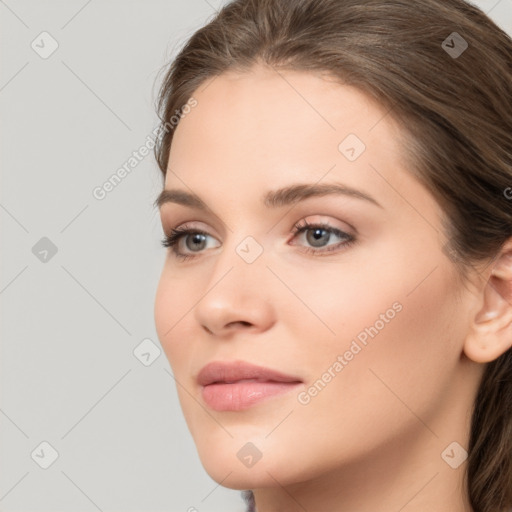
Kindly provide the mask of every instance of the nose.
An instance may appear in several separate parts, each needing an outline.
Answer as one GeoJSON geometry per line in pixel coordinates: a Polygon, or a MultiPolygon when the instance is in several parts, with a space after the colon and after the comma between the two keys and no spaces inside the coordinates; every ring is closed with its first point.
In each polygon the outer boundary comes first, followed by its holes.
{"type": "Polygon", "coordinates": [[[204,294],[195,307],[194,315],[197,322],[207,333],[218,337],[227,336],[241,330],[249,330],[253,332],[263,332],[271,327],[275,322],[275,313],[270,296],[269,280],[271,275],[263,262],[248,264],[235,254],[234,258],[224,258],[220,257],[209,281],[204,294]]]}

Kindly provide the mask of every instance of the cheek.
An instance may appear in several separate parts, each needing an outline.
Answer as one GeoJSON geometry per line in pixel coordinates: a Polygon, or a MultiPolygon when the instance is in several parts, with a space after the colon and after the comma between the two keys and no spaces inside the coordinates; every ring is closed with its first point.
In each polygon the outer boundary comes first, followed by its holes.
{"type": "Polygon", "coordinates": [[[169,363],[175,382],[176,390],[182,411],[189,429],[193,434],[196,430],[194,417],[197,413],[197,403],[189,397],[192,384],[189,380],[194,362],[194,344],[189,341],[195,337],[191,329],[190,315],[192,315],[191,307],[199,298],[192,295],[198,295],[191,292],[192,287],[183,279],[164,267],[156,292],[154,307],[154,317],[157,334],[164,352],[169,363]]]}
{"type": "Polygon", "coordinates": [[[182,279],[175,275],[171,275],[168,269],[164,268],[156,292],[154,304],[154,315],[155,325],[158,337],[173,371],[187,353],[184,349],[188,344],[186,343],[187,337],[184,330],[188,324],[186,320],[185,316],[193,303],[193,297],[191,297],[190,288],[186,286],[182,279]]]}
{"type": "Polygon", "coordinates": [[[377,411],[390,422],[389,410],[394,410],[403,420],[403,402],[423,409],[427,415],[438,405],[460,358],[463,321],[457,322],[457,314],[463,320],[464,313],[455,308],[456,279],[453,271],[434,247],[426,249],[423,259],[413,254],[405,254],[402,247],[378,251],[379,260],[358,257],[357,267],[369,269],[364,273],[353,268],[348,258],[345,266],[337,265],[312,267],[308,273],[294,273],[281,267],[280,272],[287,284],[308,306],[290,298],[294,305],[288,308],[285,323],[300,347],[309,385],[314,387],[311,398],[312,410],[333,409],[329,402],[334,400],[341,406],[332,411],[346,424],[345,416],[356,410],[371,417],[377,411]]]}
{"type": "Polygon", "coordinates": [[[172,326],[172,319],[175,308],[174,300],[175,300],[174,294],[170,293],[169,281],[166,277],[165,268],[161,275],[156,292],[154,304],[154,315],[155,325],[160,342],[164,345],[167,337],[167,332],[172,326]]]}

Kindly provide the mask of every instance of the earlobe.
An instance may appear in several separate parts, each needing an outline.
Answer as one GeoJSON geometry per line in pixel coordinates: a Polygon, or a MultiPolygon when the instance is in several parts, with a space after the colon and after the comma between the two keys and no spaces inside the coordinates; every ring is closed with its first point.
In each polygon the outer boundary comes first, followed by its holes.
{"type": "Polygon", "coordinates": [[[465,341],[464,352],[471,360],[481,363],[487,363],[496,359],[512,347],[512,244],[510,240],[504,247],[490,270],[485,274],[489,276],[482,290],[483,298],[483,305],[471,320],[470,328],[465,341]]]}

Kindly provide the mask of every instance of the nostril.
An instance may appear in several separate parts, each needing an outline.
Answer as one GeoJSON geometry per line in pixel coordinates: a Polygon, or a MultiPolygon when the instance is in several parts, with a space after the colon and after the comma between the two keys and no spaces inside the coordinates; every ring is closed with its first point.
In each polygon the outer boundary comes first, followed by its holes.
{"type": "Polygon", "coordinates": [[[249,322],[245,321],[236,321],[228,324],[229,325],[235,325],[240,324],[245,326],[249,326],[253,325],[249,322]]]}

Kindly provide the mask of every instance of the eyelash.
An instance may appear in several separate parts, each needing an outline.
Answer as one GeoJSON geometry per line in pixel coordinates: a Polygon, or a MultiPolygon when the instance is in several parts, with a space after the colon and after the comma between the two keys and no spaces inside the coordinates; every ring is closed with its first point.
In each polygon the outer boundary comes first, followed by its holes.
{"type": "MultiPolygon", "coordinates": [[[[309,254],[325,253],[337,250],[342,247],[346,248],[355,243],[356,239],[354,236],[340,230],[324,223],[314,223],[310,224],[306,220],[296,223],[293,227],[293,232],[294,238],[301,233],[314,229],[322,229],[346,240],[330,246],[322,250],[314,249],[309,247],[303,248],[303,251],[309,254]]],[[[163,238],[161,242],[162,246],[166,248],[170,248],[175,256],[181,260],[187,260],[195,257],[200,254],[183,254],[177,251],[177,246],[181,238],[187,235],[196,234],[207,236],[212,236],[208,233],[199,229],[189,228],[184,226],[172,229],[170,233],[163,238]]]]}

